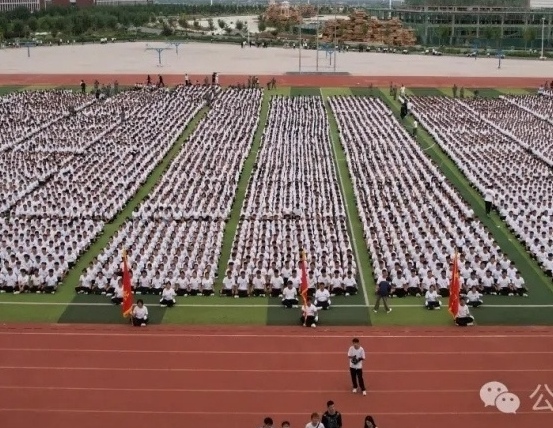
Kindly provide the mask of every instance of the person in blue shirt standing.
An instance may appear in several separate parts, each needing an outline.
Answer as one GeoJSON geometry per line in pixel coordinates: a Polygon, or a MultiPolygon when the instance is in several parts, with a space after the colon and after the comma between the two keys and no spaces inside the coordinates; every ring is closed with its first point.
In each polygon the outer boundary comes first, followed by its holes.
{"type": "Polygon", "coordinates": [[[388,306],[387,300],[390,294],[391,290],[391,284],[386,278],[378,283],[376,291],[377,296],[374,308],[374,312],[377,313],[381,302],[382,302],[387,313],[391,312],[392,309],[388,306]]]}

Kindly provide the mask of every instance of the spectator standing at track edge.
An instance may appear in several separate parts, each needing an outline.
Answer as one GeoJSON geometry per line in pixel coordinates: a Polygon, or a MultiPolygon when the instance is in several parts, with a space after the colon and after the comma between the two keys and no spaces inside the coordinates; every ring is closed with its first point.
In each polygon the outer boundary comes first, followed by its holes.
{"type": "Polygon", "coordinates": [[[354,338],[348,352],[351,379],[353,388],[351,392],[356,393],[359,387],[365,397],[367,395],[363,377],[363,362],[365,359],[365,351],[360,345],[359,339],[354,338]]]}
{"type": "Polygon", "coordinates": [[[341,413],[336,410],[334,406],[334,402],[331,400],[327,402],[327,408],[326,412],[322,415],[322,424],[327,428],[342,428],[342,418],[341,413]]]}

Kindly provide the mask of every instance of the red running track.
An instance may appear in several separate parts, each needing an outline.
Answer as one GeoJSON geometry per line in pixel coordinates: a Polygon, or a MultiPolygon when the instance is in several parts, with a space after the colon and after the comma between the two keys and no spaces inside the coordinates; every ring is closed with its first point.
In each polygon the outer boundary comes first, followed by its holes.
{"type": "Polygon", "coordinates": [[[547,384],[553,389],[553,328],[388,329],[369,328],[363,329],[344,328],[312,329],[284,328],[184,328],[153,326],[143,329],[132,329],[122,326],[9,325],[0,327],[0,418],[3,427],[80,428],[104,427],[163,428],[175,427],[212,428],[222,427],[257,428],[265,416],[271,416],[278,424],[288,418],[294,427],[304,427],[312,411],[324,411],[326,400],[333,399],[344,416],[344,428],[360,427],[366,414],[374,415],[380,428],[424,427],[481,428],[515,426],[543,428],[553,425],[553,410],[533,410],[535,400],[529,397],[537,386],[547,384]],[[353,336],[360,338],[368,354],[365,372],[369,392],[367,397],[351,394],[345,354],[353,336]],[[489,381],[499,381],[521,400],[516,414],[503,414],[494,406],[485,407],[480,398],[480,388],[489,381]]]}

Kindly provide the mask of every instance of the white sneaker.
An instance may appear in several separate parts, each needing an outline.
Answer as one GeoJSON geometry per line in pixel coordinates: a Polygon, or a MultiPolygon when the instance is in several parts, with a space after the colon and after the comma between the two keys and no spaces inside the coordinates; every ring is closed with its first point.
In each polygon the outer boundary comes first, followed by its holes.
{"type": "Polygon", "coordinates": [[[234,298],[239,298],[239,296],[238,295],[234,295],[234,298]]]}
{"type": "Polygon", "coordinates": [[[364,390],[362,393],[363,396],[366,396],[367,394],[366,390],[365,392],[364,390]]]}
{"type": "Polygon", "coordinates": [[[508,295],[509,297],[513,297],[515,295],[513,293],[509,293],[508,295]]]}
{"type": "Polygon", "coordinates": [[[345,297],[349,297],[350,295],[350,293],[345,293],[345,297]]]}
{"type": "Polygon", "coordinates": [[[387,311],[387,313],[390,313],[392,310],[392,308],[389,308],[387,311]]]}
{"type": "Polygon", "coordinates": [[[14,291],[13,294],[16,295],[20,294],[20,292],[18,291],[14,291]]]}
{"type": "Polygon", "coordinates": [[[313,328],[316,328],[316,324],[312,323],[314,324],[311,324],[312,329],[313,328]]]}
{"type": "Polygon", "coordinates": [[[146,327],[146,323],[142,323],[141,326],[142,327],[146,327]]]}
{"type": "Polygon", "coordinates": [[[377,310],[373,310],[374,313],[378,313],[378,311],[377,310]]]}
{"type": "Polygon", "coordinates": [[[529,294],[525,293],[524,292],[523,297],[528,297],[528,295],[529,294]]]}
{"type": "Polygon", "coordinates": [[[353,388],[352,392],[355,393],[357,393],[357,389],[355,388],[353,388]]]}

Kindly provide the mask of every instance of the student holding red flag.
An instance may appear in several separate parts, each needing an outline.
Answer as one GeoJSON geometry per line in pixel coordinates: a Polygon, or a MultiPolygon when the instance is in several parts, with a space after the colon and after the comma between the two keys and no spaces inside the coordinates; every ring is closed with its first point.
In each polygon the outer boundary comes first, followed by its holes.
{"type": "Polygon", "coordinates": [[[133,309],[133,299],[131,281],[131,277],[127,257],[127,251],[123,249],[122,274],[122,285],[123,291],[122,312],[124,317],[127,318],[131,316],[133,309]]]}
{"type": "Polygon", "coordinates": [[[308,289],[309,281],[308,283],[307,263],[304,250],[302,249],[300,254],[301,260],[301,275],[300,290],[300,294],[302,298],[302,302],[305,307],[308,295],[308,289]]]}
{"type": "Polygon", "coordinates": [[[458,262],[458,256],[456,251],[452,265],[452,272],[449,290],[450,293],[449,298],[449,311],[452,315],[457,326],[464,326],[473,325],[474,319],[470,314],[469,309],[464,299],[460,299],[460,284],[458,262]]]}

